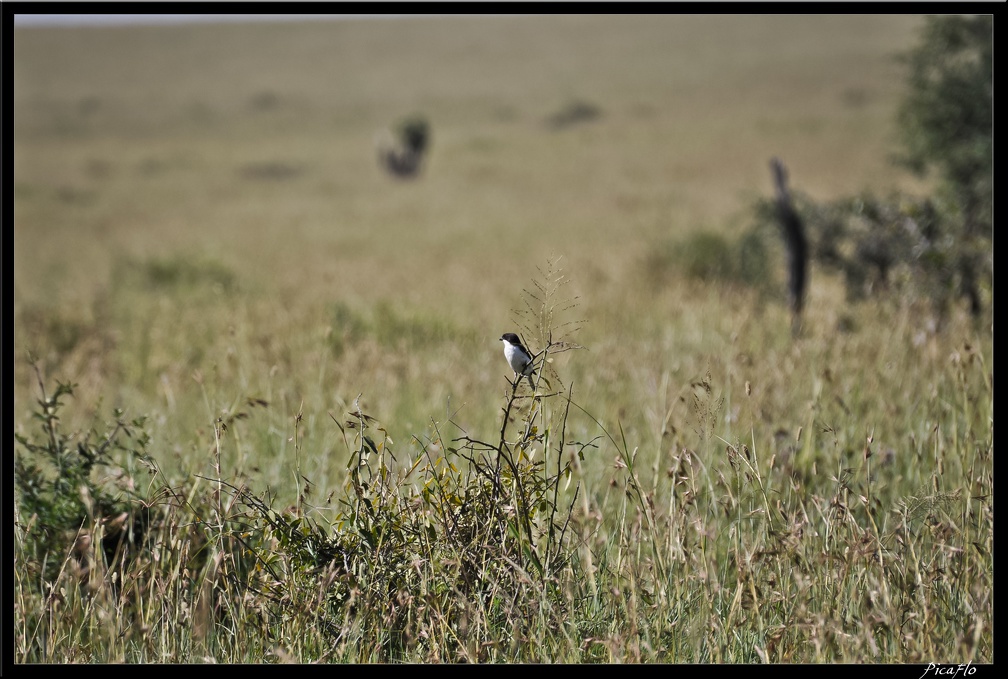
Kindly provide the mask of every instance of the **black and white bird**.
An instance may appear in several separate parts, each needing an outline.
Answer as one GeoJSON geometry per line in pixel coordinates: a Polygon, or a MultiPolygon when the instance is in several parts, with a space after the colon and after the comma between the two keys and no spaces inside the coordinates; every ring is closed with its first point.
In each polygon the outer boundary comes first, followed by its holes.
{"type": "Polygon", "coordinates": [[[527,377],[530,386],[534,392],[535,387],[531,376],[534,372],[533,357],[529,351],[525,348],[518,336],[514,333],[506,333],[501,336],[500,340],[503,342],[504,354],[510,366],[516,375],[522,375],[527,377]]]}

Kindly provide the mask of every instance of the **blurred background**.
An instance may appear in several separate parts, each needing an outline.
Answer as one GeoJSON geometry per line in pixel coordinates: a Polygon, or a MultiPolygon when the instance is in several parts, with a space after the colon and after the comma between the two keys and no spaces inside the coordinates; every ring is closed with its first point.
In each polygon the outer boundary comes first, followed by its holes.
{"type": "MultiPolygon", "coordinates": [[[[918,15],[627,15],[200,18],[79,20],[62,25],[19,17],[14,32],[14,276],[16,425],[23,425],[37,386],[27,356],[40,362],[47,378],[73,381],[86,418],[111,406],[149,415],[181,462],[191,453],[190,437],[250,397],[270,403],[254,449],[282,461],[294,415],[307,410],[324,451],[339,435],[321,424],[358,399],[405,442],[438,421],[468,432],[492,426],[508,374],[498,339],[504,331],[520,330],[534,351],[542,350],[547,334],[527,313],[540,302],[542,281],[562,281],[549,301],[559,335],[585,348],[556,357],[561,385],[573,384],[604,422],[620,419],[645,440],[658,440],[688,384],[721,365],[723,380],[744,380],[732,361],[755,354],[772,366],[792,345],[785,245],[774,218],[772,157],[781,159],[793,201],[806,223],[811,261],[801,325],[807,342],[864,326],[888,311],[850,305],[874,284],[850,255],[863,246],[865,204],[898,223],[937,192],[941,176],[916,174],[893,160],[907,146],[900,135],[899,110],[913,90],[905,55],[920,43],[926,20],[918,15]],[[841,224],[855,210],[860,232],[841,224]]],[[[925,334],[938,326],[911,312],[925,334]]]]}

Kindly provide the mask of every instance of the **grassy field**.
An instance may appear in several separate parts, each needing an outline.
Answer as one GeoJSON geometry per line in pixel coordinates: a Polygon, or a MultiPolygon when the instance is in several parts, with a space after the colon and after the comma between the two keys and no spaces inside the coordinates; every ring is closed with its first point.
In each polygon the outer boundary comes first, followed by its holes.
{"type": "MultiPolygon", "coordinates": [[[[47,594],[28,547],[36,522],[16,514],[15,660],[22,662],[532,661],[595,662],[992,662],[992,323],[978,325],[958,309],[936,330],[919,310],[890,299],[848,304],[840,281],[813,268],[802,336],[793,340],[784,302],[734,284],[693,280],[672,264],[656,272],[653,258],[700,231],[736,237],[751,224],[753,202],[772,193],[768,160],[783,158],[795,188],[823,201],[865,190],[924,192],[928,187],[891,164],[904,77],[894,56],[914,44],[920,16],[770,15],[463,17],[150,27],[16,29],[14,37],[14,427],[30,438],[40,391],[30,352],[50,396],[58,379],[77,384],[59,415],[67,432],[111,420],[115,409],[146,418],[147,452],[161,472],[134,485],[147,498],[165,483],[191,493],[160,527],[158,557],[101,585],[65,583],[47,594]],[[243,588],[223,494],[208,478],[243,487],[230,504],[266,516],[252,496],[303,520],[323,543],[356,553],[344,525],[360,526],[333,497],[357,498],[363,440],[344,424],[347,417],[382,440],[369,463],[385,463],[402,486],[367,511],[413,551],[408,559],[384,541],[368,572],[334,600],[327,570],[299,572],[286,519],[272,526],[284,595],[265,607],[243,588]],[[481,571],[480,586],[444,585],[448,565],[473,561],[456,530],[420,550],[406,526],[457,526],[445,507],[485,506],[465,463],[479,442],[500,440],[543,481],[556,481],[548,469],[569,464],[571,485],[558,484],[552,511],[570,520],[563,540],[522,533],[507,569],[481,571]],[[430,120],[433,146],[421,177],[395,181],[376,162],[374,136],[411,113],[430,120]],[[498,337],[518,329],[538,352],[548,331],[582,348],[554,353],[542,402],[514,393],[498,337]],[[426,473],[455,489],[415,518],[389,497],[419,498],[426,473]],[[217,527],[200,529],[185,507],[217,512],[217,527]],[[591,108],[594,118],[560,125],[563,114],[591,108]],[[516,428],[502,429],[503,408],[511,408],[516,428]],[[141,580],[128,597],[108,593],[141,580]],[[565,566],[550,571],[540,549],[565,566]]],[[[268,563],[267,547],[244,544],[268,563]]],[[[478,552],[500,568],[500,553],[478,552]]]]}

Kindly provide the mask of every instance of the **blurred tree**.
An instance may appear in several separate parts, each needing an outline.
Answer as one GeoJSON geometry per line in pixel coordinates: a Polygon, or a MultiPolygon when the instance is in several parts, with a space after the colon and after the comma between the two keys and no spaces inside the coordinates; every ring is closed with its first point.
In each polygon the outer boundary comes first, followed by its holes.
{"type": "Polygon", "coordinates": [[[431,141],[431,127],[426,118],[417,113],[402,120],[395,126],[394,131],[384,130],[376,136],[376,148],[380,164],[393,176],[401,178],[411,178],[417,176],[422,168],[422,164],[431,141]]]}
{"type": "Polygon", "coordinates": [[[993,48],[993,15],[965,16],[927,16],[920,43],[903,57],[909,68],[909,91],[900,108],[898,116],[906,153],[899,158],[905,165],[920,174],[936,168],[960,213],[962,231],[959,235],[969,238],[978,235],[991,236],[992,222],[993,48]]]}
{"type": "Polygon", "coordinates": [[[427,149],[430,139],[430,125],[426,118],[417,114],[406,118],[399,123],[398,128],[398,135],[402,144],[412,152],[419,155],[424,153],[427,149]]]}

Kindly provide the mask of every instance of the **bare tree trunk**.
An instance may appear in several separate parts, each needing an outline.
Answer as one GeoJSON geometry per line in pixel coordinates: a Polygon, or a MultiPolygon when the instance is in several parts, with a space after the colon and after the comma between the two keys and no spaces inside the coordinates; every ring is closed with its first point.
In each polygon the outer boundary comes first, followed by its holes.
{"type": "Polygon", "coordinates": [[[807,283],[808,261],[808,246],[804,230],[804,225],[793,206],[787,186],[787,170],[778,158],[773,158],[770,163],[775,186],[778,217],[782,230],[787,252],[788,274],[788,291],[789,305],[792,316],[792,334],[797,335],[801,327],[801,317],[807,283]]]}

